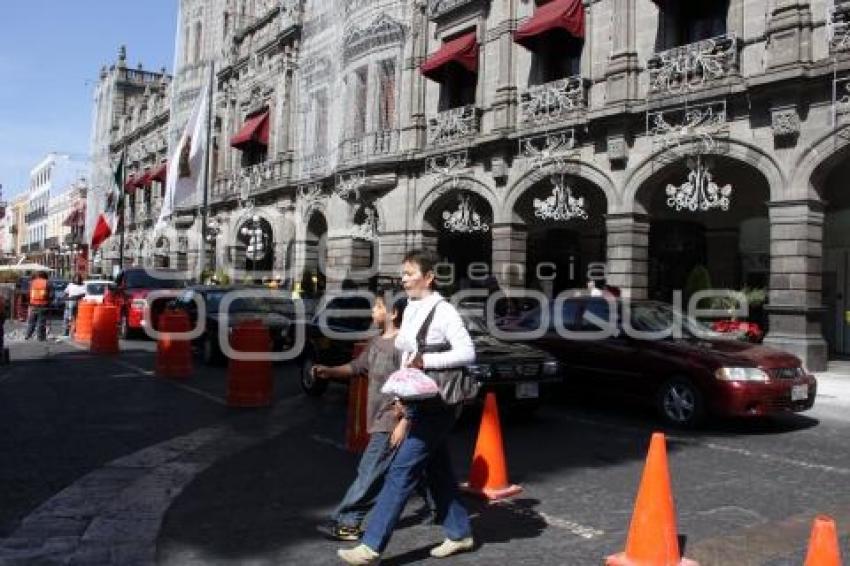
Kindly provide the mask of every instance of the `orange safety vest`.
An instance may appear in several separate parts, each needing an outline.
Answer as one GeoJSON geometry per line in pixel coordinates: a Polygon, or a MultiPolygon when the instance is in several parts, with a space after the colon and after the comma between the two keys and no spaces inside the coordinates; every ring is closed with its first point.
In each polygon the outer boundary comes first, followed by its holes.
{"type": "Polygon", "coordinates": [[[48,281],[45,279],[39,278],[32,281],[30,286],[29,303],[33,306],[47,306],[49,303],[49,298],[48,281]]]}

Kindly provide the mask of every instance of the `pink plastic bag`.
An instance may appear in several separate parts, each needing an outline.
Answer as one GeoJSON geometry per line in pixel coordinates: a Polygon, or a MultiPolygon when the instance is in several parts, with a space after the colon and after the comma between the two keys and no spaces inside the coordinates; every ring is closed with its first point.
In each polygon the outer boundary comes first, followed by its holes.
{"type": "Polygon", "coordinates": [[[382,393],[395,396],[403,400],[420,400],[435,397],[439,395],[440,391],[435,381],[419,369],[411,368],[405,368],[392,373],[388,378],[381,390],[382,393]]]}

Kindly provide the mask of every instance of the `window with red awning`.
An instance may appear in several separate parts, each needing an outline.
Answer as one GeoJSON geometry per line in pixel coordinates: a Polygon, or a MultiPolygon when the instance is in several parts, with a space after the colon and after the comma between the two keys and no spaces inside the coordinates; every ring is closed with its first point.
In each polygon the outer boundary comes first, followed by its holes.
{"type": "Polygon", "coordinates": [[[136,187],[141,188],[146,187],[150,185],[152,180],[151,172],[146,170],[145,174],[140,177],[136,182],[136,187]]]}
{"type": "Polygon", "coordinates": [[[539,47],[541,37],[553,31],[562,31],[577,39],[583,39],[585,35],[585,14],[582,0],[553,0],[537,7],[532,17],[521,25],[514,33],[514,41],[519,44],[531,50],[535,50],[539,47]]]}
{"type": "Polygon", "coordinates": [[[241,129],[231,138],[231,146],[243,151],[253,146],[268,146],[269,140],[269,111],[265,110],[247,118],[241,129]]]}
{"type": "Polygon", "coordinates": [[[137,187],[135,174],[132,174],[126,179],[124,187],[125,191],[130,193],[134,192],[137,187]]]}
{"type": "Polygon", "coordinates": [[[476,32],[472,31],[452,40],[445,42],[442,47],[422,64],[420,70],[426,78],[442,83],[447,66],[456,65],[471,73],[477,73],[479,50],[476,32]]]}
{"type": "Polygon", "coordinates": [[[151,181],[157,181],[161,183],[165,183],[167,178],[167,162],[166,162],[159,165],[151,174],[151,181]]]}

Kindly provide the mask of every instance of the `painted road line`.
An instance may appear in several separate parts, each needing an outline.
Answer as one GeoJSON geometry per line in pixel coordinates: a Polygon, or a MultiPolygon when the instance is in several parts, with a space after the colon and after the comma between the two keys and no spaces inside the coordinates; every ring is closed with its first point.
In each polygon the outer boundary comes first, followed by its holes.
{"type": "Polygon", "coordinates": [[[520,506],[511,501],[501,501],[493,503],[493,505],[509,512],[518,518],[535,521],[542,521],[548,526],[562,530],[585,540],[590,540],[605,535],[604,531],[599,529],[581,524],[577,522],[536,511],[530,507],[520,506]]]}
{"type": "MultiPolygon", "coordinates": [[[[846,476],[850,474],[850,469],[842,467],[828,465],[761,452],[752,451],[747,449],[731,446],[709,441],[703,441],[678,435],[674,433],[666,433],[667,440],[677,442],[688,446],[701,447],[712,450],[735,454],[743,457],[763,460],[784,465],[846,476]]],[[[644,436],[649,435],[654,429],[605,422],[584,417],[562,416],[566,420],[598,428],[605,428],[619,432],[633,435],[644,436]]]]}
{"type": "MultiPolygon", "coordinates": [[[[176,387],[199,396],[223,406],[227,406],[226,400],[211,394],[207,392],[176,381],[166,379],[162,381],[176,387]]],[[[146,377],[151,377],[155,376],[155,372],[151,370],[147,370],[136,365],[122,360],[112,360],[117,364],[131,370],[136,373],[146,377]]]]}

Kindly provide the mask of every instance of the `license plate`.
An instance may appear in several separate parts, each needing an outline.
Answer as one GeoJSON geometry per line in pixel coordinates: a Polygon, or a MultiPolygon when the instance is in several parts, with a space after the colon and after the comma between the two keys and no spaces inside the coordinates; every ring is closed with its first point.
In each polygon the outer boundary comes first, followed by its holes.
{"type": "Polygon", "coordinates": [[[519,399],[539,398],[539,384],[533,382],[531,383],[518,383],[516,386],[516,398],[519,399]]]}
{"type": "Polygon", "coordinates": [[[808,398],[808,385],[794,385],[791,390],[791,401],[793,402],[807,400],[808,398]]]}

